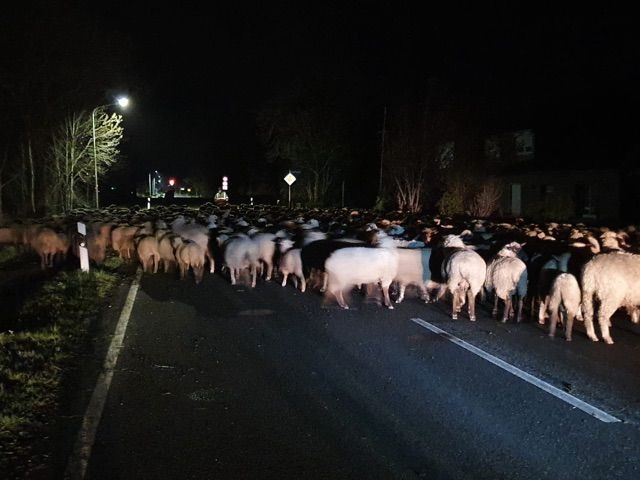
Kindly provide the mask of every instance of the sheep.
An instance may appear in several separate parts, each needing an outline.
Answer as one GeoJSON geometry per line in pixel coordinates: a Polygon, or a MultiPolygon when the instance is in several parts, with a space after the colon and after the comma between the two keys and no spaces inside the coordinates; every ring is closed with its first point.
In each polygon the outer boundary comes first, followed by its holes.
{"type": "Polygon", "coordinates": [[[561,316],[561,306],[565,312],[565,317],[564,328],[566,341],[571,341],[574,319],[582,320],[581,307],[580,309],[581,297],[581,292],[576,277],[569,273],[561,273],[553,282],[547,305],[547,310],[550,317],[549,331],[548,336],[555,337],[556,326],[561,316]]]}
{"type": "Polygon", "coordinates": [[[270,280],[272,275],[273,269],[274,257],[276,250],[276,234],[263,232],[259,232],[250,237],[255,244],[258,252],[258,260],[260,263],[259,267],[262,274],[263,266],[266,266],[265,280],[270,280]]]}
{"type": "Polygon", "coordinates": [[[307,283],[312,283],[312,279],[316,278],[317,274],[321,276],[321,284],[320,292],[325,292],[327,288],[328,277],[326,273],[325,264],[328,257],[335,251],[339,249],[364,246],[364,242],[347,239],[332,240],[330,239],[319,239],[303,245],[301,249],[301,256],[303,271],[307,277],[307,283]]]}
{"type": "Polygon", "coordinates": [[[174,245],[174,239],[180,237],[170,232],[162,234],[158,239],[158,246],[159,260],[162,264],[166,274],[172,266],[177,266],[177,262],[174,245]]]}
{"type": "Polygon", "coordinates": [[[566,252],[551,254],[542,254],[534,255],[527,266],[528,276],[531,286],[530,290],[531,304],[530,314],[532,318],[535,314],[536,303],[539,302],[538,319],[538,323],[544,323],[547,312],[547,302],[552,283],[559,274],[568,272],[568,266],[571,256],[571,252],[566,252]]]}
{"type": "Polygon", "coordinates": [[[346,309],[350,308],[343,298],[343,291],[350,286],[374,283],[379,283],[382,289],[385,306],[390,309],[394,309],[389,296],[389,286],[397,275],[398,265],[398,254],[394,242],[391,238],[381,234],[378,238],[378,246],[374,248],[362,246],[336,250],[326,259],[325,268],[328,275],[327,292],[335,297],[340,307],[346,309]]]}
{"type": "Polygon", "coordinates": [[[282,286],[286,286],[287,279],[289,274],[293,275],[294,286],[297,288],[298,278],[300,281],[300,291],[305,293],[306,285],[306,281],[304,276],[302,267],[301,250],[300,248],[293,248],[293,241],[289,239],[280,239],[279,246],[282,256],[279,263],[279,272],[283,275],[282,286]]]}
{"type": "Polygon", "coordinates": [[[21,226],[17,225],[12,225],[14,226],[2,227],[0,229],[0,245],[6,245],[4,244],[19,246],[22,242],[22,230],[21,226]]]}
{"type": "Polygon", "coordinates": [[[223,246],[223,256],[225,265],[229,268],[231,284],[236,285],[236,276],[243,270],[248,268],[251,276],[251,286],[253,289],[256,285],[257,270],[259,267],[259,252],[256,243],[252,241],[250,237],[244,234],[236,234],[228,239],[223,246]]]}
{"type": "Polygon", "coordinates": [[[122,225],[114,228],[111,232],[111,246],[115,252],[117,252],[120,258],[129,260],[133,251],[135,250],[134,238],[140,231],[142,227],[136,226],[130,226],[122,225]]]}
{"type": "Polygon", "coordinates": [[[175,248],[175,256],[179,266],[180,272],[180,279],[184,280],[189,269],[192,268],[194,273],[195,283],[198,284],[202,281],[204,272],[205,256],[205,252],[199,244],[190,240],[183,240],[179,237],[174,237],[172,242],[175,248]]]}
{"type": "Polygon", "coordinates": [[[438,285],[431,280],[431,273],[429,269],[429,261],[432,250],[429,248],[398,248],[398,270],[393,282],[399,286],[399,294],[395,301],[398,304],[403,301],[406,288],[409,284],[417,286],[420,292],[421,296],[426,302],[430,302],[429,291],[438,285]]]}
{"type": "Polygon", "coordinates": [[[514,316],[513,305],[512,301],[514,296],[517,298],[517,312],[516,319],[518,323],[522,321],[522,311],[524,299],[527,293],[527,287],[528,281],[526,264],[517,256],[521,249],[521,245],[516,242],[511,242],[503,247],[495,256],[487,266],[484,287],[487,292],[494,294],[494,303],[492,314],[497,319],[498,311],[498,300],[504,301],[504,308],[502,320],[503,323],[514,316]]]}
{"type": "Polygon", "coordinates": [[[445,250],[454,249],[442,266],[442,276],[446,283],[446,288],[453,295],[452,306],[452,319],[457,319],[462,306],[465,302],[465,296],[468,303],[468,312],[470,321],[476,321],[475,308],[475,298],[481,290],[486,278],[486,263],[478,253],[465,245],[460,237],[455,235],[447,235],[444,239],[443,246],[445,250]]]}
{"type": "Polygon", "coordinates": [[[612,252],[594,256],[583,268],[581,277],[582,293],[582,309],[585,326],[588,337],[593,341],[599,341],[593,326],[594,301],[599,301],[598,316],[598,321],[602,338],[608,344],[614,343],[610,333],[610,318],[618,308],[623,307],[632,314],[632,320],[637,319],[636,307],[640,304],[640,255],[621,252],[612,252]]]}
{"type": "Polygon", "coordinates": [[[70,247],[70,241],[67,235],[55,232],[52,228],[44,227],[38,231],[31,243],[33,249],[37,252],[41,259],[41,269],[45,269],[49,267],[53,268],[57,258],[65,259],[70,247]]]}
{"type": "Polygon", "coordinates": [[[158,242],[155,236],[149,235],[140,238],[137,245],[137,251],[138,257],[142,265],[144,272],[152,271],[153,273],[157,273],[160,258],[160,254],[158,250],[158,242]]]}
{"type": "Polygon", "coordinates": [[[205,253],[205,257],[209,264],[209,269],[210,273],[214,273],[215,267],[215,263],[214,258],[209,248],[209,236],[210,232],[207,226],[194,223],[188,223],[184,216],[181,215],[173,221],[170,226],[172,231],[184,239],[192,240],[200,245],[205,253]]]}

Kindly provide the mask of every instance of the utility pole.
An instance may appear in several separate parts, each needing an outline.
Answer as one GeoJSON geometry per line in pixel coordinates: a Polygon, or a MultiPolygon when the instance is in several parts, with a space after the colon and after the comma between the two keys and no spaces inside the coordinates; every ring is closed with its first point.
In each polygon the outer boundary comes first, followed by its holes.
{"type": "Polygon", "coordinates": [[[385,143],[386,125],[387,109],[387,105],[384,106],[383,123],[381,139],[380,164],[378,196],[379,200],[382,196],[382,188],[383,182],[382,184],[383,167],[384,155],[385,143]]]}

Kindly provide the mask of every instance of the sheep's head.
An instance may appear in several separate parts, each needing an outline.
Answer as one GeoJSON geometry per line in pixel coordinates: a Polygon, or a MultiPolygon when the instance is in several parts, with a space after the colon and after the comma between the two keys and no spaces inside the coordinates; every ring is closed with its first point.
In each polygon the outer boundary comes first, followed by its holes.
{"type": "Polygon", "coordinates": [[[517,242],[512,242],[502,247],[502,249],[498,252],[498,256],[509,257],[515,257],[520,251],[522,249],[522,245],[517,242]]]}
{"type": "Polygon", "coordinates": [[[450,234],[445,237],[444,236],[443,245],[446,248],[465,248],[465,245],[463,241],[459,236],[450,234]]]}

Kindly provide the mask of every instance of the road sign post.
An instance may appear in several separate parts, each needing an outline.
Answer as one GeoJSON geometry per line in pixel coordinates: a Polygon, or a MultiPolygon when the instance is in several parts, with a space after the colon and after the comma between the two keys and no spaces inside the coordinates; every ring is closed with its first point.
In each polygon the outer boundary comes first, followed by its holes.
{"type": "Polygon", "coordinates": [[[79,246],[80,267],[83,272],[89,272],[89,263],[88,250],[86,246],[86,225],[81,222],[77,222],[77,229],[78,233],[82,236],[79,246]]]}
{"type": "Polygon", "coordinates": [[[291,207],[291,185],[296,181],[296,177],[289,170],[289,173],[284,177],[284,181],[288,184],[288,205],[290,209],[291,207]]]}

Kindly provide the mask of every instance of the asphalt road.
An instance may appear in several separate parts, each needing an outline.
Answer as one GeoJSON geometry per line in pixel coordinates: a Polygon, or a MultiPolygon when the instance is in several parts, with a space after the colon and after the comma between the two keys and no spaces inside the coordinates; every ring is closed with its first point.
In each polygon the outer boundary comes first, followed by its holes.
{"type": "Polygon", "coordinates": [[[177,280],[172,274],[143,275],[89,462],[86,478],[95,479],[450,479],[567,479],[640,478],[640,337],[623,329],[614,329],[615,345],[593,344],[579,331],[572,342],[548,338],[536,323],[500,324],[489,318],[486,309],[480,309],[478,322],[449,319],[448,304],[426,305],[411,295],[393,310],[385,309],[353,292],[348,312],[328,303],[316,292],[302,293],[274,282],[259,282],[255,289],[232,285],[220,274],[206,275],[203,284],[177,280]],[[604,422],[500,368],[411,320],[419,318],[622,420],[611,424],[604,422]]]}

